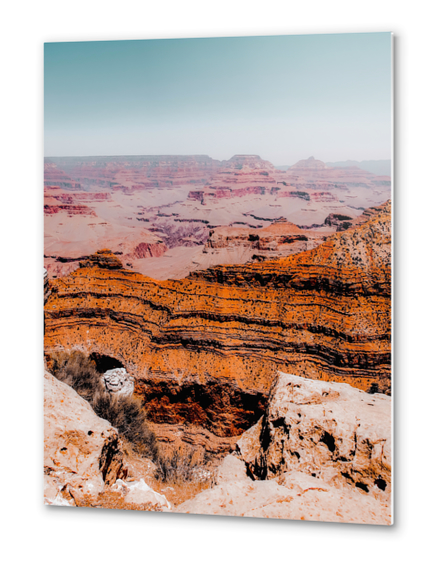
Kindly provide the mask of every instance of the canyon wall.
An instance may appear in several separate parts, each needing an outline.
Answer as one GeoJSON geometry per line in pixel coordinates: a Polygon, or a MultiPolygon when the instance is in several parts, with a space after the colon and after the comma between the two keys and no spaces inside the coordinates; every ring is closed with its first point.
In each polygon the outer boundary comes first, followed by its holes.
{"type": "Polygon", "coordinates": [[[95,254],[67,277],[50,281],[51,294],[45,307],[45,345],[48,362],[53,351],[79,349],[117,359],[136,379],[136,393],[144,396],[150,420],[176,431],[197,428],[223,440],[238,435],[258,420],[266,406],[269,389],[277,371],[281,370],[309,378],[348,383],[362,390],[390,393],[391,273],[390,202],[369,213],[369,219],[356,227],[331,236],[317,248],[282,259],[239,266],[220,266],[194,273],[182,280],[157,281],[124,268],[121,261],[107,250],[95,254]]]}

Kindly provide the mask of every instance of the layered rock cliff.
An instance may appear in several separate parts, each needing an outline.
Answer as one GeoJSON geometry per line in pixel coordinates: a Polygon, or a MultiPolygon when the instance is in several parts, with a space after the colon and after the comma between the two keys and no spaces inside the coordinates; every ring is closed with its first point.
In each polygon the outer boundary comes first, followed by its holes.
{"type": "Polygon", "coordinates": [[[221,266],[195,273],[188,278],[176,281],[157,281],[125,269],[108,253],[96,255],[67,277],[52,281],[52,293],[45,307],[46,315],[45,345],[48,356],[53,350],[78,348],[89,353],[97,353],[117,359],[136,378],[135,392],[145,397],[150,419],[178,430],[197,427],[223,439],[238,435],[257,421],[264,411],[270,386],[278,369],[310,378],[348,383],[360,389],[390,393],[390,278],[391,274],[390,207],[389,203],[360,226],[332,236],[318,248],[283,259],[241,266],[221,266]],[[116,265],[112,268],[105,267],[107,261],[116,265]]]}

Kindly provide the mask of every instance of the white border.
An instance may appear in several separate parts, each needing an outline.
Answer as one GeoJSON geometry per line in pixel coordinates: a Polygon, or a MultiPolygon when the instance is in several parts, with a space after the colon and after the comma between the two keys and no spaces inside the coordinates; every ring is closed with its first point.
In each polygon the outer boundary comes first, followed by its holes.
{"type": "Polygon", "coordinates": [[[139,558],[170,560],[280,560],[297,559],[325,562],[348,558],[355,561],[409,558],[416,560],[428,559],[432,500],[429,469],[431,465],[430,422],[432,379],[430,348],[432,310],[430,262],[430,232],[432,201],[431,171],[432,91],[430,64],[432,41],[429,4],[422,0],[406,3],[384,0],[366,0],[358,4],[340,0],[307,0],[295,3],[282,0],[158,1],[125,0],[121,3],[83,0],[67,3],[42,0],[35,2],[8,3],[2,7],[2,59],[1,118],[2,260],[3,331],[1,427],[2,431],[1,494],[4,517],[2,551],[5,560],[24,560],[41,556],[64,561],[139,558]],[[42,318],[40,303],[42,291],[42,153],[42,66],[43,42],[50,41],[349,32],[395,31],[395,184],[393,206],[395,257],[393,286],[395,423],[395,525],[390,528],[296,522],[109,512],[90,510],[47,509],[42,506],[42,405],[41,374],[42,318]]]}

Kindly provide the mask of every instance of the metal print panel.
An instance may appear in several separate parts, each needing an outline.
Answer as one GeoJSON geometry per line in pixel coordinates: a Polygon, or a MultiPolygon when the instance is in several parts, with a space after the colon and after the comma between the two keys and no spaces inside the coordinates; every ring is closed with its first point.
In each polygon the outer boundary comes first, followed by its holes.
{"type": "Polygon", "coordinates": [[[391,260],[392,38],[390,33],[59,43],[45,44],[44,304],[45,414],[45,504],[56,505],[386,525],[392,524],[391,377],[391,260]]]}

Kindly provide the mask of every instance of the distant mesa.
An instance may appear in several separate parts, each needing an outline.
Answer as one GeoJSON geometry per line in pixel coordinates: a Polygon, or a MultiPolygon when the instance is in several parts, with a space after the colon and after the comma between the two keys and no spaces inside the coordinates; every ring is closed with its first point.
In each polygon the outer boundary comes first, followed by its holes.
{"type": "Polygon", "coordinates": [[[274,170],[274,166],[271,162],[264,160],[258,155],[234,155],[231,159],[225,162],[229,167],[234,167],[240,169],[246,167],[254,169],[258,168],[263,169],[267,169],[274,170]]]}
{"type": "Polygon", "coordinates": [[[291,169],[299,169],[297,168],[304,169],[306,168],[311,169],[322,169],[327,168],[326,164],[319,160],[317,160],[312,156],[307,159],[298,161],[297,163],[292,166],[291,165],[291,169]]]}

